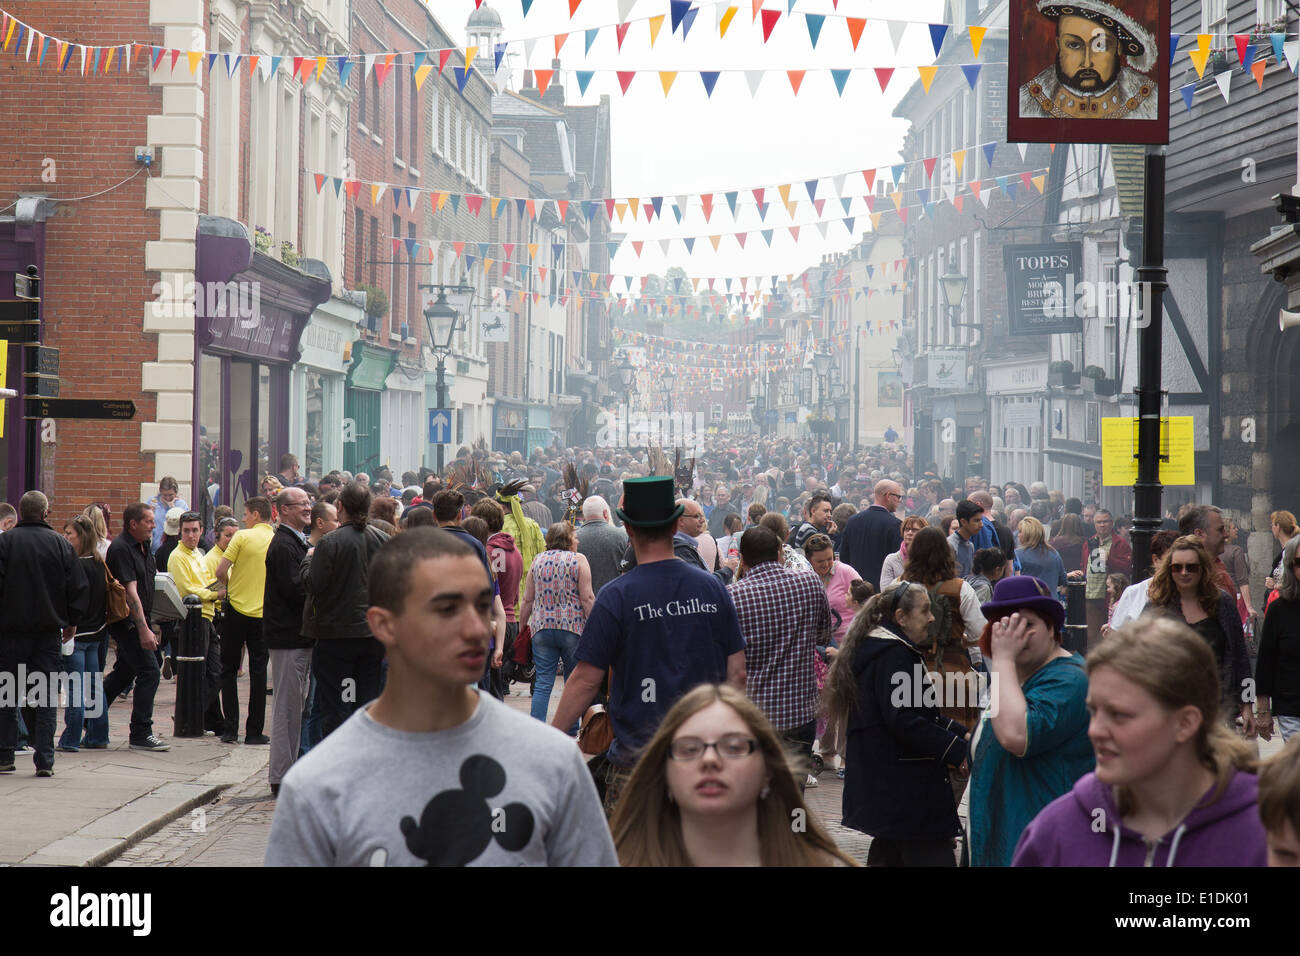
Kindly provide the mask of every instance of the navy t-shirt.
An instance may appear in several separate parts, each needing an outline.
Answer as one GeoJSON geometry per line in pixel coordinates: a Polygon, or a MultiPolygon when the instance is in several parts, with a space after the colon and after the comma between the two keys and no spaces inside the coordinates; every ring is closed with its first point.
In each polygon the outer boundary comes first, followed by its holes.
{"type": "Polygon", "coordinates": [[[701,683],[720,683],[726,679],[726,658],[745,649],[736,612],[726,588],[711,574],[673,558],[638,566],[602,587],[582,633],[576,654],[577,658],[601,670],[612,668],[609,711],[615,737],[607,758],[618,767],[631,767],[639,750],[647,744],[671,706],[685,693],[701,683]]]}

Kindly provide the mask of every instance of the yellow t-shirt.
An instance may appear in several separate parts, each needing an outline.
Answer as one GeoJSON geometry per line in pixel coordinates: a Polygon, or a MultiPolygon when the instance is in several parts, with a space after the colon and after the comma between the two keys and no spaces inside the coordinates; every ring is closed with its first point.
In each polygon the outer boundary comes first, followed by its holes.
{"type": "Polygon", "coordinates": [[[266,554],[274,534],[274,529],[270,524],[262,523],[251,529],[240,530],[233,537],[223,556],[232,564],[228,574],[228,600],[234,610],[247,617],[262,618],[266,573],[266,554]]]}
{"type": "Polygon", "coordinates": [[[206,568],[204,556],[178,543],[169,558],[167,570],[171,575],[182,598],[190,594],[198,595],[202,602],[202,613],[205,619],[213,620],[217,595],[215,591],[215,572],[206,568]]]}
{"type": "Polygon", "coordinates": [[[224,555],[224,551],[218,547],[214,545],[214,547],[205,553],[202,558],[204,565],[214,579],[217,567],[221,559],[224,555]]]}

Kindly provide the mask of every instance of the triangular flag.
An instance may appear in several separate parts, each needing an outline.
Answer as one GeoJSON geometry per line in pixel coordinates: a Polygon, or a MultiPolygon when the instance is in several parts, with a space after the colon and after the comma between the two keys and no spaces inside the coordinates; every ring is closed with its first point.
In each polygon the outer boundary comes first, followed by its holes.
{"type": "Polygon", "coordinates": [[[677,71],[659,71],[659,76],[665,97],[667,96],[674,82],[677,75],[677,71]]]}
{"type": "Polygon", "coordinates": [[[832,68],[831,72],[838,94],[842,96],[846,84],[851,72],[851,69],[836,69],[832,68]]]}
{"type": "Polygon", "coordinates": [[[864,169],[862,173],[868,193],[874,193],[874,184],[876,176],[876,169],[864,169]]]}
{"type": "Polygon", "coordinates": [[[1171,62],[1176,54],[1181,36],[1181,34],[1171,33],[1171,42],[1169,56],[1171,62]]]}
{"type": "Polygon", "coordinates": [[[1192,106],[1196,85],[1195,83],[1189,83],[1179,88],[1179,91],[1182,96],[1186,108],[1189,112],[1192,106]]]}
{"type": "Polygon", "coordinates": [[[812,46],[815,50],[825,19],[825,15],[806,13],[804,15],[812,46]]]}
{"type": "Polygon", "coordinates": [[[1289,68],[1293,74],[1297,72],[1297,66],[1300,65],[1300,40],[1296,41],[1289,41],[1283,44],[1283,49],[1289,68]]]}
{"type": "Polygon", "coordinates": [[[895,69],[891,67],[886,68],[882,67],[875,67],[874,71],[876,75],[882,92],[885,91],[895,69]]]}
{"type": "Polygon", "coordinates": [[[636,71],[616,71],[622,93],[626,94],[632,80],[636,76],[636,71]]]}
{"type": "Polygon", "coordinates": [[[670,5],[671,23],[670,32],[676,32],[683,18],[690,7],[692,0],[670,0],[670,5]]]}
{"type": "Polygon", "coordinates": [[[751,70],[745,72],[746,79],[751,92],[751,97],[756,97],[759,85],[766,74],[765,70],[751,70]]]}
{"type": "Polygon", "coordinates": [[[583,0],[569,0],[570,15],[571,19],[576,13],[576,11],[582,1],[583,0]]]}
{"type": "Polygon", "coordinates": [[[998,143],[995,141],[984,144],[982,148],[984,152],[988,169],[991,170],[993,165],[993,157],[998,143]]]}
{"type": "Polygon", "coordinates": [[[499,71],[508,47],[507,43],[497,43],[494,47],[494,69],[499,71]]]}
{"type": "Polygon", "coordinates": [[[953,163],[957,176],[960,177],[963,175],[964,164],[968,150],[965,149],[953,151],[952,157],[953,163]]]}
{"type": "Polygon", "coordinates": [[[1247,44],[1244,51],[1244,56],[1241,61],[1243,69],[1247,71],[1254,62],[1257,49],[1256,44],[1247,44]]]}
{"type": "Polygon", "coordinates": [[[700,195],[701,204],[706,222],[707,224],[711,217],[713,205],[713,194],[709,193],[705,193],[700,195]]]}
{"type": "Polygon", "coordinates": [[[682,39],[686,39],[694,23],[699,11],[698,7],[690,7],[687,11],[684,17],[682,25],[682,39]]]}
{"type": "Polygon", "coordinates": [[[650,37],[650,45],[653,48],[666,16],[662,15],[650,17],[648,21],[650,37]]]}
{"type": "MultiPolygon", "coordinates": [[[[1250,36],[1246,34],[1234,34],[1233,38],[1235,47],[1239,57],[1239,61],[1244,69],[1248,68],[1247,55],[1247,50],[1250,46],[1249,42],[1250,36]]],[[[1253,49],[1249,54],[1253,57],[1253,49]]]]}
{"type": "Polygon", "coordinates": [[[1207,61],[1211,51],[1207,49],[1199,49],[1189,51],[1189,57],[1193,63],[1197,72],[1198,78],[1202,78],[1206,67],[1207,61]]]}
{"type": "Polygon", "coordinates": [[[472,75],[472,69],[461,67],[455,67],[453,68],[459,93],[463,93],[469,76],[472,75]]]}
{"type": "Polygon", "coordinates": [[[727,201],[733,217],[736,215],[738,192],[733,190],[725,193],[725,197],[727,201]]]}
{"type": "Polygon", "coordinates": [[[589,84],[594,74],[593,71],[588,70],[584,71],[575,71],[575,73],[580,93],[585,95],[589,84]]]}
{"type": "Polygon", "coordinates": [[[935,76],[937,72],[938,67],[934,66],[918,66],[917,69],[924,91],[928,96],[935,76]]]}
{"type": "Polygon", "coordinates": [[[923,158],[922,163],[926,173],[927,179],[932,179],[934,170],[937,162],[937,157],[923,158]]]}
{"type": "Polygon", "coordinates": [[[891,166],[891,172],[893,181],[896,186],[900,183],[906,165],[901,163],[891,166]]]}
{"type": "Polygon", "coordinates": [[[595,41],[599,33],[599,27],[595,28],[585,30],[585,44],[584,55],[589,54],[593,44],[595,41]]]}
{"type": "Polygon", "coordinates": [[[929,25],[929,29],[935,56],[939,56],[943,41],[949,28],[947,24],[939,24],[933,23],[929,25]]]}
{"type": "Polygon", "coordinates": [[[909,25],[909,21],[893,20],[887,20],[888,30],[894,50],[895,54],[897,54],[900,42],[906,30],[909,25]]]}
{"type": "Polygon", "coordinates": [[[846,24],[851,41],[853,50],[856,51],[867,21],[865,18],[860,18],[846,17],[846,24]]]}
{"type": "MultiPolygon", "coordinates": [[[[452,50],[450,49],[444,49],[439,52],[439,75],[442,75],[449,60],[452,50]]],[[[374,58],[368,56],[366,60],[371,60],[374,58]]]]}
{"type": "Polygon", "coordinates": [[[797,96],[805,75],[805,70],[786,70],[793,92],[797,96]]]}
{"type": "Polygon", "coordinates": [[[615,27],[617,47],[621,53],[621,47],[631,25],[631,22],[622,22],[615,27]]]}
{"type": "Polygon", "coordinates": [[[974,90],[981,68],[981,64],[966,64],[961,67],[970,88],[974,90]]]}
{"type": "Polygon", "coordinates": [[[737,7],[733,6],[729,6],[724,11],[720,5],[718,9],[720,16],[718,24],[720,37],[724,37],[737,11],[737,7]]]}
{"type": "Polygon", "coordinates": [[[568,37],[568,33],[563,33],[557,34],[553,37],[554,45],[555,57],[559,58],[561,50],[567,41],[568,37]]]}
{"type": "Polygon", "coordinates": [[[766,44],[769,39],[776,23],[781,15],[779,10],[762,9],[760,12],[762,21],[763,33],[763,39],[766,44]]]}
{"type": "Polygon", "coordinates": [[[1215,81],[1226,104],[1230,101],[1230,86],[1232,74],[1229,70],[1215,75],[1215,81]]]}
{"type": "Polygon", "coordinates": [[[988,28],[981,26],[971,26],[968,29],[973,55],[978,58],[986,32],[988,28]]]}
{"type": "Polygon", "coordinates": [[[427,77],[433,70],[432,64],[426,64],[415,70],[414,76],[417,92],[421,89],[423,83],[427,77]]]}
{"type": "Polygon", "coordinates": [[[1261,59],[1253,62],[1251,67],[1251,71],[1257,82],[1259,89],[1262,90],[1264,75],[1267,64],[1265,60],[1261,59]]]}
{"type": "Polygon", "coordinates": [[[816,192],[820,181],[816,179],[815,179],[805,181],[805,186],[809,200],[815,202],[816,198],[816,192]]]}
{"type": "Polygon", "coordinates": [[[522,11],[524,16],[527,16],[534,0],[521,0],[522,6],[522,11]]]}
{"type": "Polygon", "coordinates": [[[1285,33],[1270,33],[1270,40],[1274,57],[1279,64],[1283,62],[1285,33]]]}
{"type": "Polygon", "coordinates": [[[711,97],[714,88],[720,75],[720,71],[701,71],[700,76],[708,97],[711,97]]]}
{"type": "Polygon", "coordinates": [[[320,173],[314,174],[316,186],[316,190],[319,195],[321,193],[326,176],[320,173]]]}
{"type": "Polygon", "coordinates": [[[1046,176],[1044,175],[1039,175],[1032,178],[1032,182],[1035,188],[1042,194],[1044,193],[1046,176]]]}
{"type": "Polygon", "coordinates": [[[186,55],[188,61],[191,74],[195,74],[203,55],[201,51],[187,51],[186,55]]]}
{"type": "Polygon", "coordinates": [[[549,69],[547,70],[534,70],[534,75],[535,81],[540,97],[544,97],[554,74],[554,70],[549,69]]]}
{"type": "Polygon", "coordinates": [[[710,235],[709,238],[715,252],[717,252],[719,248],[721,237],[720,235],[710,235]]]}

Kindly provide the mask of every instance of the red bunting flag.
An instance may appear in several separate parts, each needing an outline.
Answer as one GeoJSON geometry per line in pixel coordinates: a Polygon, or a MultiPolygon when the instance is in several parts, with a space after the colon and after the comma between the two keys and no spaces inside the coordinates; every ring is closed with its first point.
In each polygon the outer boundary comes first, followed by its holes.
{"type": "Polygon", "coordinates": [[[874,194],[874,183],[876,176],[876,169],[864,170],[862,172],[868,191],[874,194]]]}
{"type": "Polygon", "coordinates": [[[621,47],[631,25],[630,21],[616,25],[616,36],[618,49],[621,53],[621,47]]]}
{"type": "Polygon", "coordinates": [[[623,92],[625,95],[632,80],[636,75],[635,71],[616,71],[622,92],[623,92]]]}
{"type": "Polygon", "coordinates": [[[781,14],[780,10],[762,9],[761,13],[763,28],[763,37],[765,44],[769,39],[775,25],[781,14]]]}
{"type": "Polygon", "coordinates": [[[317,173],[315,176],[316,189],[318,194],[321,193],[326,177],[324,174],[317,173]]]}
{"type": "Polygon", "coordinates": [[[885,91],[894,71],[894,68],[886,68],[878,67],[873,69],[876,75],[882,92],[885,91]]]}
{"type": "Polygon", "coordinates": [[[932,178],[932,175],[937,162],[937,157],[931,157],[923,159],[923,165],[927,175],[927,179],[932,178]]]}

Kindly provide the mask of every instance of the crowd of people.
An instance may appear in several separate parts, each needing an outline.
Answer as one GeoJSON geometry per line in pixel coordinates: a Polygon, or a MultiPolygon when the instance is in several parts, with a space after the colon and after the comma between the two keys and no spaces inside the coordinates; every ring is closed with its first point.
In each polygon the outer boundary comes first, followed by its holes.
{"type": "MultiPolygon", "coordinates": [[[[463,447],[445,473],[331,473],[307,481],[291,454],[242,501],[242,520],[207,496],[192,511],[167,477],[152,501],[128,505],[110,543],[110,509],[94,504],[54,533],[45,496],[29,491],[0,543],[0,666],[81,674],[85,697],[67,701],[59,751],[108,747],[108,706],[131,695],[130,747],[166,750],[151,724],[154,692],[173,672],[174,634],[152,622],[155,573],[166,569],[180,594],[199,596],[204,621],[207,729],[224,743],[270,746],[268,782],[278,800],[267,864],[853,865],[808,810],[804,795],[824,771],[843,777],[843,824],[872,836],[867,865],[1300,865],[1300,741],[1260,767],[1256,739],[1300,737],[1300,535],[1290,512],[1272,515],[1279,552],[1258,611],[1234,525],[1213,505],[1185,506],[1152,541],[1153,575],[1135,584],[1129,519],[1034,484],[944,481],[891,444],[815,457],[794,440],[754,440],[740,448],[716,440],[687,462],[606,449],[536,449],[530,457],[463,447]],[[1067,640],[1067,602],[1077,601],[1087,636],[1067,640]],[[503,704],[514,683],[529,689],[528,716],[503,704]],[[14,587],[41,598],[15,610],[14,587]],[[247,672],[247,712],[241,715],[238,677],[247,672]]],[[[41,776],[53,775],[56,712],[50,701],[0,708],[0,772],[12,772],[21,733],[41,776]]]]}

